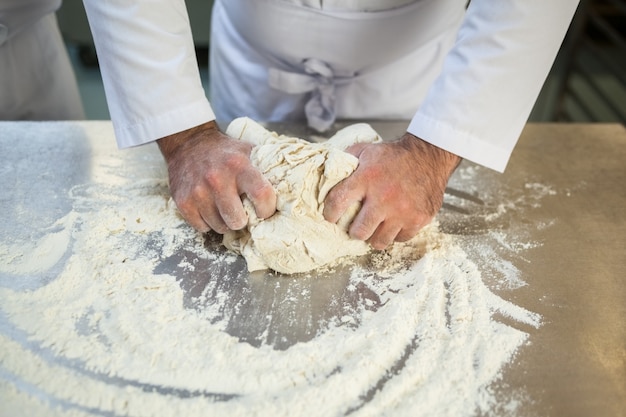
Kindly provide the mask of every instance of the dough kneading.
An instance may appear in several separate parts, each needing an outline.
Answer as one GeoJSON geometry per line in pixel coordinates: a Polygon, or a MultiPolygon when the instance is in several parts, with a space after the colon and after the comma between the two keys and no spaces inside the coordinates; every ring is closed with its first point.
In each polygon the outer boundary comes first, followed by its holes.
{"type": "Polygon", "coordinates": [[[277,195],[277,212],[268,219],[259,219],[250,200],[244,195],[243,203],[248,216],[248,224],[243,230],[225,232],[222,243],[228,248],[242,255],[246,260],[249,271],[269,269],[288,274],[309,271],[329,263],[341,257],[363,255],[371,249],[367,243],[349,237],[347,229],[359,209],[360,204],[351,207],[336,225],[327,221],[323,217],[324,200],[330,189],[353,172],[358,164],[358,159],[345,151],[351,144],[380,142],[381,138],[368,124],[360,123],[349,126],[339,131],[327,141],[322,143],[311,143],[302,139],[280,135],[269,131],[249,118],[237,118],[229,125],[226,132],[229,136],[255,145],[251,153],[251,161],[273,185],[277,195]]]}

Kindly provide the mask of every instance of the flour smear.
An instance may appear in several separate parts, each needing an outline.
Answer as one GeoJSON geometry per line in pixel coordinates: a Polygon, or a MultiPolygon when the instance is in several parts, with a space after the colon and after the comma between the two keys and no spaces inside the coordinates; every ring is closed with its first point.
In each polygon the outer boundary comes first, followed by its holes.
{"type": "MultiPolygon", "coordinates": [[[[334,316],[323,322],[311,337],[279,348],[269,343],[249,343],[233,334],[224,312],[234,293],[228,291],[229,273],[193,291],[176,274],[161,267],[165,259],[178,259],[175,270],[190,276],[203,276],[203,265],[235,266],[239,258],[224,250],[214,250],[178,216],[162,177],[136,182],[115,178],[115,183],[98,181],[71,189],[72,210],[34,242],[1,242],[0,247],[0,273],[15,283],[0,290],[0,416],[302,416],[453,416],[488,415],[496,409],[515,409],[515,403],[501,404],[492,389],[529,335],[518,328],[540,327],[541,317],[495,295],[494,288],[514,289],[526,284],[512,261],[499,258],[497,247],[518,255],[539,244],[525,241],[520,234],[494,229],[462,239],[475,245],[461,245],[461,235],[446,232],[445,214],[411,241],[358,259],[347,259],[318,273],[330,276],[340,269],[346,274],[344,294],[357,302],[334,305],[334,316]],[[54,267],[60,272],[54,279],[42,279],[44,270],[54,267]],[[511,318],[506,325],[495,318],[502,315],[511,318]]],[[[478,214],[486,226],[492,224],[522,200],[511,200],[478,214]]],[[[523,194],[537,203],[550,189],[534,183],[523,194]]],[[[448,195],[449,213],[473,203],[456,195],[448,195]]],[[[478,168],[463,168],[457,177],[458,187],[471,182],[478,168]]],[[[311,295],[303,294],[279,302],[299,302],[311,295]]],[[[302,277],[281,277],[283,286],[302,277]]]]}

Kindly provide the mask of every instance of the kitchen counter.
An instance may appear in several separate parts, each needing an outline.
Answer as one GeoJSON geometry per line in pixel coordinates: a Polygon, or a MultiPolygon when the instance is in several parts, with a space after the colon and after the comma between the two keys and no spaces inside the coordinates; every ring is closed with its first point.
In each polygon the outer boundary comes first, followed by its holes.
{"type": "MultiPolygon", "coordinates": [[[[626,129],[620,124],[527,124],[504,175],[464,161],[452,178],[438,219],[442,232],[455,236],[484,275],[485,282],[499,296],[541,316],[541,326],[516,325],[530,336],[492,386],[499,400],[506,399],[507,404],[519,397],[520,404],[512,414],[521,416],[626,416],[626,129]],[[486,246],[499,253],[500,264],[506,263],[520,284],[502,281],[503,267],[495,265],[482,251],[486,246]],[[504,243],[497,238],[505,235],[510,239],[504,243]]],[[[6,247],[15,247],[60,231],[59,219],[74,211],[80,212],[94,208],[76,207],[76,189],[106,178],[110,185],[120,181],[140,181],[146,177],[166,177],[165,167],[155,145],[117,151],[110,122],[0,122],[0,176],[4,179],[0,210],[4,219],[0,225],[0,260],[10,265],[14,260],[6,247]]],[[[153,272],[178,277],[187,308],[203,308],[197,301],[209,284],[218,282],[223,291],[236,299],[225,313],[225,332],[252,346],[270,345],[279,352],[314,338],[323,324],[341,316],[341,305],[329,301],[349,284],[345,280],[316,280],[313,274],[291,282],[270,272],[250,284],[242,259],[207,266],[206,260],[191,268],[183,268],[185,262],[194,261],[192,253],[175,253],[160,259],[153,272]],[[294,323],[293,315],[281,315],[281,300],[291,299],[304,290],[318,294],[317,300],[294,323]],[[197,265],[204,265],[212,273],[200,275],[197,265]],[[220,277],[229,269],[232,279],[220,282],[220,277]]],[[[0,287],[18,292],[34,291],[55,281],[71,255],[62,247],[57,258],[38,266],[35,253],[24,252],[25,261],[12,268],[0,268],[0,287]]],[[[0,399],[14,387],[44,399],[46,403],[46,393],[20,383],[20,378],[7,371],[7,364],[0,361],[0,399]]],[[[28,335],[18,328],[3,309],[4,301],[0,299],[0,334],[27,346],[28,335]]],[[[386,140],[402,134],[406,122],[370,122],[386,140]]],[[[273,124],[270,127],[282,133],[312,136],[300,126],[273,124]]],[[[99,408],[78,407],[79,411],[96,415],[116,415],[99,408]]],[[[209,251],[220,251],[216,238],[207,238],[204,244],[209,251]]],[[[40,346],[31,349],[37,356],[49,356],[40,346]]],[[[343,302],[358,304],[367,300],[366,295],[343,302]]],[[[102,195],[103,205],[111,203],[102,195]]],[[[73,410],[73,404],[61,404],[73,410]]]]}

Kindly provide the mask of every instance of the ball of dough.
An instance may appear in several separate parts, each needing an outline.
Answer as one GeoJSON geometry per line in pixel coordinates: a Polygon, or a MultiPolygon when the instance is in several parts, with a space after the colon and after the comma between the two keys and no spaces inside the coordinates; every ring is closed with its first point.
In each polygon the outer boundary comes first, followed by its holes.
{"type": "Polygon", "coordinates": [[[222,244],[245,257],[249,271],[269,269],[288,274],[310,271],[345,256],[356,256],[366,254],[370,248],[367,243],[349,237],[347,229],[359,208],[358,204],[350,208],[337,224],[326,221],[323,216],[324,200],[329,191],[338,183],[350,175],[358,166],[358,159],[345,151],[351,144],[363,142],[381,142],[380,136],[368,125],[363,123],[351,125],[341,130],[324,143],[311,143],[302,139],[277,134],[269,131],[249,118],[240,118],[233,121],[226,130],[227,135],[254,144],[250,160],[274,186],[277,196],[277,211],[272,217],[262,220],[256,216],[252,203],[244,195],[243,202],[248,215],[248,224],[243,230],[225,232],[222,244]]]}

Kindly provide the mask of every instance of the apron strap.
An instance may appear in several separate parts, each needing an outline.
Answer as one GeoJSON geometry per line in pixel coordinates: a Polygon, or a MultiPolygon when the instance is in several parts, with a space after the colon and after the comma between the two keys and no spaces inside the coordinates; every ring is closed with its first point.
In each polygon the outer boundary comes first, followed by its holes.
{"type": "Polygon", "coordinates": [[[346,83],[355,77],[335,76],[333,69],[324,61],[314,58],[309,58],[302,61],[302,72],[292,72],[274,68],[269,68],[268,82],[271,87],[290,94],[297,94],[310,93],[310,97],[305,105],[305,113],[308,125],[319,132],[324,132],[333,124],[336,118],[336,98],[335,93],[336,85],[346,83]]]}

